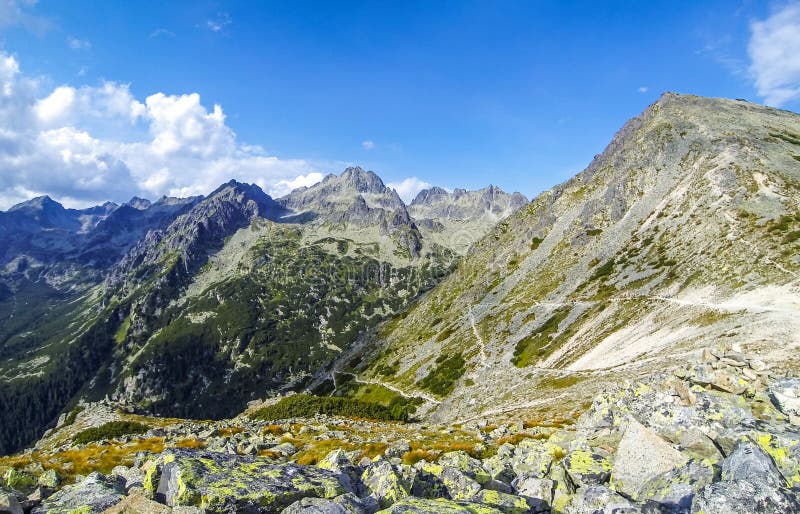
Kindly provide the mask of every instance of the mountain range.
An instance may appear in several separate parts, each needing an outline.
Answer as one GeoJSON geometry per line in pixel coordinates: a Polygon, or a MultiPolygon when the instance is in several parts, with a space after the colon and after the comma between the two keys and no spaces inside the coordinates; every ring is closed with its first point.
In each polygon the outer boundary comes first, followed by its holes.
{"type": "MultiPolygon", "coordinates": [[[[256,186],[230,181],[205,197],[159,199],[156,203],[137,197],[122,205],[111,203],[83,210],[67,209],[48,197],[39,197],[0,213],[0,408],[8,416],[0,434],[0,454],[31,441],[63,411],[79,401],[110,397],[124,408],[161,416],[220,417],[239,413],[249,401],[283,391],[300,389],[318,369],[356,341],[360,333],[402,310],[447,275],[470,243],[488,231],[487,215],[499,219],[526,202],[520,194],[509,195],[494,187],[472,192],[458,190],[450,200],[455,214],[425,217],[424,223],[444,225],[455,218],[464,228],[458,239],[428,236],[428,228],[420,228],[399,196],[374,173],[354,167],[276,200],[256,186]]],[[[447,198],[421,195],[414,208],[446,209],[447,198]]]]}

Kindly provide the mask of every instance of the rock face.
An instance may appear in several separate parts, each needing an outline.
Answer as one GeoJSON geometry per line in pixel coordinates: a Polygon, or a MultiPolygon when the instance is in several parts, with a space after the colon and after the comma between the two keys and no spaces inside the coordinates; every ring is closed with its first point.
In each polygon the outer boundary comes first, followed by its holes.
{"type": "MultiPolygon", "coordinates": [[[[766,364],[800,368],[798,345],[800,294],[794,284],[800,268],[797,256],[800,240],[787,234],[800,232],[800,171],[795,156],[800,155],[800,115],[742,102],[667,93],[639,116],[629,121],[581,174],[545,192],[501,222],[471,248],[457,269],[398,322],[373,338],[375,360],[360,371],[362,380],[378,379],[382,367],[396,363],[390,383],[409,392],[432,394],[441,401],[432,419],[446,421],[511,412],[528,405],[578,408],[588,392],[639,374],[682,366],[683,355],[723,341],[758,351],[766,364]],[[436,363],[440,355],[462,355],[463,365],[436,363]]],[[[725,370],[708,368],[711,387],[739,394],[746,387],[725,370]]],[[[424,192],[418,203],[434,204],[447,196],[440,190],[424,192]]],[[[736,352],[729,352],[720,365],[737,367],[736,352]]]]}
{"type": "Polygon", "coordinates": [[[519,193],[508,194],[497,187],[491,185],[486,188],[473,191],[462,189],[456,189],[451,192],[441,188],[435,187],[421,191],[409,205],[408,210],[425,237],[436,241],[462,254],[491,227],[512,214],[529,201],[519,193]]]}
{"type": "Polygon", "coordinates": [[[78,484],[67,486],[46,500],[39,506],[33,509],[33,514],[65,514],[74,512],[89,513],[101,513],[123,500],[125,492],[118,481],[113,478],[106,477],[97,473],[92,473],[78,484]]]}

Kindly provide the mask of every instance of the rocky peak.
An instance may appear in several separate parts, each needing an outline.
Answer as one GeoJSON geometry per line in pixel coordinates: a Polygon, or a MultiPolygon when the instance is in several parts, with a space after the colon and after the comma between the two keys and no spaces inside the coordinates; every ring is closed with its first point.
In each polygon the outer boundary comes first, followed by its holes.
{"type": "Polygon", "coordinates": [[[152,201],[136,196],[134,196],[125,204],[138,210],[145,210],[152,205],[152,201]]]}
{"type": "Polygon", "coordinates": [[[450,193],[443,188],[435,186],[430,188],[421,190],[412,201],[410,206],[421,205],[430,205],[436,202],[438,202],[449,197],[450,193]]]}
{"type": "Polygon", "coordinates": [[[373,193],[380,194],[385,191],[386,186],[378,175],[371,171],[366,171],[360,167],[348,167],[338,179],[347,186],[361,193],[373,193]]]}

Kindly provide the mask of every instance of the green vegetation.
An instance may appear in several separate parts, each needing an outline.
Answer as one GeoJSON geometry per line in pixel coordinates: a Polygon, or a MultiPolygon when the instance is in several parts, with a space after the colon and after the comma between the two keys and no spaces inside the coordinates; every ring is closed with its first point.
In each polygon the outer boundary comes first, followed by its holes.
{"type": "Polygon", "coordinates": [[[384,406],[397,415],[398,418],[408,419],[424,401],[422,398],[408,398],[403,396],[398,393],[378,384],[361,384],[354,382],[350,382],[338,388],[336,396],[340,396],[353,399],[372,404],[376,404],[384,406]],[[403,416],[404,412],[408,416],[403,416]]]}
{"type": "Polygon", "coordinates": [[[610,275],[613,271],[615,264],[616,264],[615,259],[612,258],[595,270],[595,271],[589,280],[596,280],[601,279],[610,275]]]}
{"type": "Polygon", "coordinates": [[[531,241],[530,246],[531,251],[533,251],[537,249],[543,241],[543,239],[538,237],[533,237],[531,241]]]}
{"type": "Polygon", "coordinates": [[[73,424],[78,416],[85,408],[82,406],[77,406],[71,410],[65,418],[64,426],[68,426],[73,424]]]}
{"type": "Polygon", "coordinates": [[[332,397],[322,397],[304,394],[298,394],[289,397],[283,398],[275,404],[262,408],[251,415],[251,419],[268,421],[301,417],[312,417],[319,414],[323,415],[391,421],[408,421],[410,412],[403,408],[389,408],[379,404],[350,398],[332,397]]]}
{"type": "Polygon", "coordinates": [[[73,442],[77,444],[85,444],[98,441],[112,439],[128,435],[133,435],[145,433],[151,428],[146,425],[130,421],[112,421],[104,424],[98,427],[93,427],[80,432],[74,436],[73,442]]]}
{"type": "Polygon", "coordinates": [[[602,229],[590,229],[586,231],[586,234],[589,236],[596,236],[602,233],[602,229]]]}
{"type": "Polygon", "coordinates": [[[115,334],[114,340],[119,344],[124,342],[130,328],[131,324],[131,318],[129,314],[125,319],[115,334]]]}
{"type": "Polygon", "coordinates": [[[454,388],[455,384],[465,371],[465,361],[461,353],[457,353],[451,356],[446,353],[442,353],[435,361],[436,365],[430,373],[418,383],[419,386],[432,392],[435,394],[444,396],[450,393],[454,388]]]}
{"type": "Polygon", "coordinates": [[[552,336],[557,332],[560,324],[567,316],[571,309],[568,307],[562,307],[554,312],[554,314],[549,318],[534,332],[530,335],[522,339],[517,343],[512,361],[517,367],[523,367],[531,364],[550,353],[548,349],[552,340],[552,336]]]}

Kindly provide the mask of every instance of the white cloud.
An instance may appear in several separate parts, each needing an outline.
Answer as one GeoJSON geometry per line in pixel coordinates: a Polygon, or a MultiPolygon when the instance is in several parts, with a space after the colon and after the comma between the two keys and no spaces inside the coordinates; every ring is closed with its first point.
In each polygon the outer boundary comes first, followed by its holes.
{"type": "Polygon", "coordinates": [[[649,88],[646,86],[642,86],[637,89],[638,92],[643,94],[648,92],[649,88]]]}
{"type": "Polygon", "coordinates": [[[361,144],[362,148],[369,151],[374,149],[376,145],[375,144],[372,140],[363,140],[361,144]]]}
{"type": "Polygon", "coordinates": [[[753,78],[758,94],[763,97],[767,104],[778,106],[800,98],[800,3],[794,2],[786,5],[766,19],[751,23],[751,37],[748,48],[748,52],[751,62],[749,70],[753,78]]]}
{"type": "Polygon", "coordinates": [[[293,190],[302,187],[309,187],[321,181],[324,177],[322,173],[317,172],[313,172],[306,175],[302,175],[290,180],[280,180],[266,190],[272,197],[281,197],[289,193],[293,190]]]}
{"type": "Polygon", "coordinates": [[[74,50],[83,50],[90,49],[91,45],[90,41],[86,40],[79,39],[74,37],[67,37],[67,43],[70,48],[74,50]]]}
{"type": "Polygon", "coordinates": [[[404,202],[409,203],[418,193],[424,189],[430,188],[432,184],[421,180],[416,177],[410,177],[398,182],[391,182],[387,183],[387,186],[394,189],[403,200],[404,202]]]}
{"type": "Polygon", "coordinates": [[[37,0],[0,0],[0,28],[9,26],[20,25],[27,29],[41,34],[50,28],[51,24],[47,19],[36,15],[31,12],[37,3],[37,0]]]}
{"type": "Polygon", "coordinates": [[[214,19],[207,20],[206,27],[213,32],[219,32],[221,31],[232,23],[231,17],[228,13],[224,12],[220,12],[214,19]]]}
{"type": "Polygon", "coordinates": [[[163,28],[158,28],[149,34],[149,39],[152,39],[160,37],[167,37],[172,38],[177,37],[175,33],[167,29],[163,28]]]}
{"type": "Polygon", "coordinates": [[[260,147],[239,142],[234,131],[228,126],[222,106],[205,107],[198,94],[170,95],[155,93],[141,101],[133,96],[127,85],[109,82],[94,86],[63,85],[46,92],[39,81],[26,77],[14,57],[0,51],[0,210],[37,194],[48,194],[72,206],[82,206],[107,200],[124,201],[135,195],[153,198],[164,194],[178,196],[206,194],[231,178],[257,184],[266,191],[279,196],[298,186],[313,184],[323,178],[315,165],[302,159],[283,159],[269,155],[260,147]]]}

